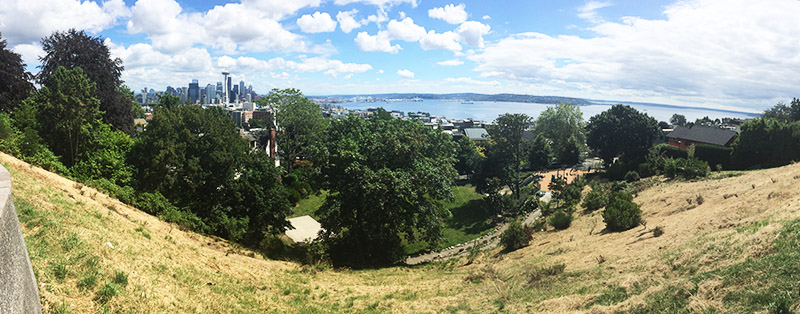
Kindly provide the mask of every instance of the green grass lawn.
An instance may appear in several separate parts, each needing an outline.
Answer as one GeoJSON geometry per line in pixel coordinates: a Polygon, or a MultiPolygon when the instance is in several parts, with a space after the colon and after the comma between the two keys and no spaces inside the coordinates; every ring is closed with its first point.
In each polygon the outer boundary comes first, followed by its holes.
{"type": "MultiPolygon", "coordinates": [[[[472,184],[453,186],[454,201],[444,203],[445,208],[451,211],[452,217],[445,222],[446,226],[443,232],[445,239],[436,249],[444,248],[480,237],[492,229],[491,218],[484,210],[485,205],[484,196],[476,192],[472,184]]],[[[317,219],[314,213],[323,203],[325,198],[328,194],[325,190],[318,195],[312,194],[298,202],[298,205],[293,208],[292,217],[307,215],[317,219]]],[[[428,249],[428,243],[421,241],[409,244],[404,244],[404,249],[407,254],[412,254],[428,249]]]]}
{"type": "Polygon", "coordinates": [[[308,215],[315,219],[319,218],[315,215],[315,211],[322,205],[324,201],[326,196],[328,195],[327,191],[322,191],[318,194],[311,194],[306,198],[299,201],[297,205],[293,208],[293,212],[290,218],[308,215]]]}
{"type": "MultiPolygon", "coordinates": [[[[489,232],[493,226],[491,223],[491,216],[484,211],[485,203],[484,196],[476,192],[473,186],[468,184],[468,185],[453,186],[454,201],[445,203],[444,207],[451,211],[452,217],[445,222],[446,226],[443,232],[445,239],[436,249],[440,249],[475,239],[489,232]]],[[[428,248],[428,244],[422,240],[416,242],[404,245],[404,249],[407,254],[415,254],[428,248]]]]}

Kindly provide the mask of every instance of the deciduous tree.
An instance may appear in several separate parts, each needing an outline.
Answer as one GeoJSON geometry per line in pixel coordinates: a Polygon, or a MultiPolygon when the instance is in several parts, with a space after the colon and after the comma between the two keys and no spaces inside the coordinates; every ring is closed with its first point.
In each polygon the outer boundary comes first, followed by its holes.
{"type": "Polygon", "coordinates": [[[283,165],[286,169],[290,174],[294,166],[294,162],[298,157],[314,159],[319,146],[323,142],[328,123],[323,117],[320,107],[310,101],[297,89],[274,89],[266,97],[266,102],[275,106],[277,113],[276,118],[278,127],[277,140],[279,155],[284,161],[283,165]]]}
{"type": "Polygon", "coordinates": [[[586,137],[584,131],[585,126],[580,108],[565,102],[554,107],[549,107],[539,115],[534,124],[534,132],[543,136],[551,141],[551,146],[556,157],[568,156],[565,153],[570,147],[569,139],[573,136],[580,152],[586,151],[586,137]]]}
{"type": "Polygon", "coordinates": [[[442,205],[441,201],[452,198],[451,186],[456,173],[452,165],[455,148],[450,136],[439,131],[428,128],[418,121],[367,119],[351,116],[332,122],[327,149],[329,153],[328,161],[322,168],[325,187],[331,192],[317,213],[324,231],[323,237],[330,248],[331,255],[336,263],[353,265],[376,264],[390,264],[400,261],[403,256],[401,244],[404,235],[409,242],[420,239],[434,245],[442,238],[443,218],[449,217],[449,213],[442,205]]]}
{"type": "Polygon", "coordinates": [[[25,64],[22,60],[19,54],[12,51],[7,48],[7,42],[0,37],[0,111],[10,113],[34,90],[32,82],[33,76],[25,70],[25,64]]]}
{"type": "Polygon", "coordinates": [[[45,55],[41,57],[41,71],[37,76],[38,82],[43,86],[52,87],[53,81],[53,76],[59,67],[70,69],[81,67],[89,80],[97,84],[93,94],[100,102],[100,109],[103,113],[103,120],[114,128],[129,134],[133,133],[133,113],[130,102],[118,88],[122,85],[121,74],[123,70],[122,61],[118,58],[111,59],[109,48],[103,43],[102,38],[91,36],[82,31],[71,29],[64,32],[55,32],[51,35],[42,39],[42,45],[45,55]]]}
{"type": "Polygon", "coordinates": [[[626,165],[637,168],[639,163],[643,162],[649,149],[657,138],[660,131],[655,119],[629,106],[620,104],[590,118],[588,128],[588,145],[599,153],[606,165],[611,165],[614,158],[620,155],[626,165]]]}

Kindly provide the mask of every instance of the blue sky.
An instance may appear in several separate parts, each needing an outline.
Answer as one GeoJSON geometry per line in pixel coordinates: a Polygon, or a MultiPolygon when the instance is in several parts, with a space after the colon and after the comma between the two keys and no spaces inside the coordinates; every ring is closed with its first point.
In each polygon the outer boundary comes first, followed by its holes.
{"type": "Polygon", "coordinates": [[[740,110],[755,112],[800,95],[800,26],[795,17],[800,11],[800,1],[787,0],[573,1],[280,0],[202,1],[148,0],[80,1],[76,0],[8,0],[0,9],[0,32],[11,48],[22,55],[32,72],[37,72],[40,38],[60,29],[77,28],[105,38],[114,56],[122,59],[126,70],[122,76],[128,86],[137,91],[145,87],[162,90],[167,86],[186,86],[194,78],[203,85],[220,81],[222,69],[230,70],[235,81],[243,80],[262,93],[274,88],[298,88],[308,95],[351,94],[402,92],[446,93],[461,92],[533,94],[644,102],[740,110]]]}

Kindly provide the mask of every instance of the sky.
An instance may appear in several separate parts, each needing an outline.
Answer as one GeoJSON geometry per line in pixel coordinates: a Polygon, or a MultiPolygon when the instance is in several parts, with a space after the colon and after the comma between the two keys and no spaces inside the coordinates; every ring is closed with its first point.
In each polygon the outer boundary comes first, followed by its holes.
{"type": "Polygon", "coordinates": [[[244,0],[233,2],[216,1],[134,0],[4,0],[0,10],[0,33],[11,49],[21,55],[32,73],[38,73],[41,38],[72,27],[103,38],[114,56],[123,60],[125,84],[134,90],[186,86],[195,78],[203,86],[222,81],[221,71],[229,70],[235,82],[243,80],[261,94],[275,88],[297,88],[307,95],[366,94],[403,92],[430,93],[510,93],[658,103],[757,112],[800,95],[800,0],[609,0],[441,1],[419,0],[244,0]]]}

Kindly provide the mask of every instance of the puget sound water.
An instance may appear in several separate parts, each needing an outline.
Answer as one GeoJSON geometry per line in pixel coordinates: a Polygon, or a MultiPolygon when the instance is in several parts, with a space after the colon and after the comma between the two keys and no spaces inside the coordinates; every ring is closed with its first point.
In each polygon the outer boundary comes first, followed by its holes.
{"type": "MultiPolygon", "coordinates": [[[[362,102],[353,102],[339,103],[342,107],[350,109],[364,109],[381,107],[389,111],[394,110],[403,111],[406,115],[410,112],[427,112],[433,115],[442,115],[449,119],[462,119],[471,118],[484,121],[492,121],[501,114],[508,113],[523,113],[535,119],[543,111],[549,106],[555,106],[555,104],[479,101],[466,102],[447,100],[425,100],[421,101],[362,102]]],[[[711,119],[732,118],[740,118],[744,119],[756,117],[760,114],[731,111],[724,111],[702,108],[670,107],[641,104],[629,104],[634,108],[649,115],[659,121],[669,121],[673,114],[680,114],[685,116],[688,122],[707,116],[711,119]]],[[[588,121],[590,117],[598,114],[610,108],[612,104],[593,104],[579,106],[584,120],[588,121]]]]}

